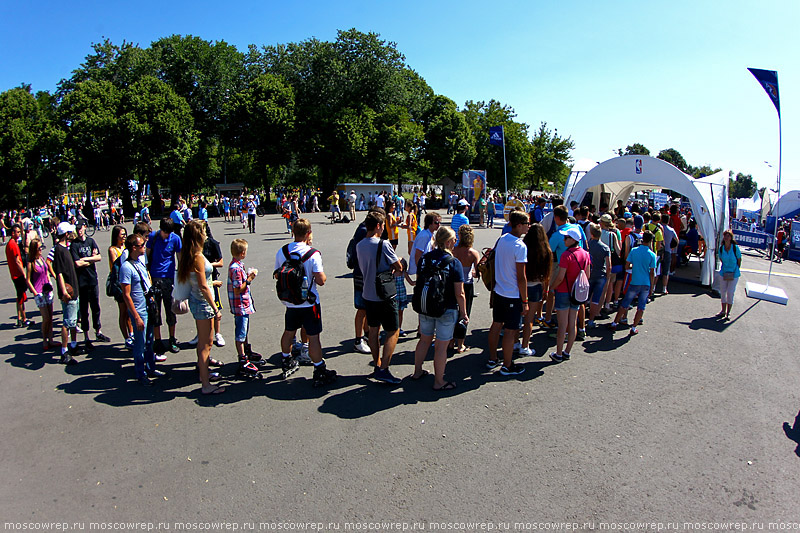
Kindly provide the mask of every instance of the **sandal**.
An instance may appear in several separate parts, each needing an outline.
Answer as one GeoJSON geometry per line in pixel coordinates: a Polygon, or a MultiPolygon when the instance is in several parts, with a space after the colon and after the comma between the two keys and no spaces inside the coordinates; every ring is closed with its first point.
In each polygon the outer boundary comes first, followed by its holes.
{"type": "Polygon", "coordinates": [[[224,364],[215,359],[211,358],[210,357],[208,363],[209,367],[222,367],[223,365],[224,364]]]}
{"type": "Polygon", "coordinates": [[[204,395],[216,395],[224,393],[227,389],[224,387],[219,386],[215,386],[208,391],[204,391],[201,386],[201,394],[204,395]]]}
{"type": "Polygon", "coordinates": [[[456,348],[454,351],[455,353],[460,354],[465,352],[469,350],[470,348],[464,345],[459,348],[456,348]]]}
{"type": "Polygon", "coordinates": [[[416,381],[421,379],[429,375],[429,372],[428,371],[423,369],[420,375],[416,377],[415,378],[412,372],[411,379],[416,381]]]}
{"type": "Polygon", "coordinates": [[[438,388],[433,388],[434,391],[443,391],[452,390],[456,388],[457,387],[456,383],[452,382],[446,382],[442,387],[438,388]]]}

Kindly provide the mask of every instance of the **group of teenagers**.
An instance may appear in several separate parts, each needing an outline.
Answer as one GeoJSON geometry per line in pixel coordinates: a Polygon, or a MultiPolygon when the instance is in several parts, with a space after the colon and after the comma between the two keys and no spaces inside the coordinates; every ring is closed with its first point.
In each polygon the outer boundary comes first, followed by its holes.
{"type": "MultiPolygon", "coordinates": [[[[677,236],[662,223],[659,211],[596,216],[576,209],[574,218],[563,205],[539,222],[523,210],[511,211],[502,233],[489,254],[474,249],[474,232],[466,215],[469,206],[459,206],[448,228],[436,212],[426,213],[421,229],[409,228],[408,261],[398,251],[397,227],[401,226],[387,200],[386,209],[373,205],[357,228],[348,247],[348,266],[353,269],[355,318],[355,351],[370,354],[375,365],[370,377],[377,381],[395,384],[402,381],[391,373],[391,359],[402,331],[403,313],[410,303],[419,316],[419,326],[412,380],[421,380],[430,374],[422,367],[433,345],[433,390],[453,390],[458,384],[444,379],[448,353],[463,353],[477,280],[482,276],[490,292],[492,322],[488,337],[486,366],[510,377],[524,373],[524,368],[512,356],[538,356],[530,342],[534,325],[551,331],[557,342],[550,358],[557,363],[569,359],[574,345],[599,318],[617,309],[609,327],[615,330],[625,327],[636,336],[647,302],[653,297],[659,277],[665,294],[677,236]],[[628,310],[634,303],[638,310],[629,324],[628,310]],[[414,287],[410,297],[405,285],[414,287]]],[[[175,332],[178,314],[191,314],[196,326],[197,368],[203,394],[223,394],[219,373],[211,369],[223,364],[210,356],[212,344],[225,345],[220,329],[223,255],[205,220],[191,220],[179,227],[170,217],[162,219],[156,231],[140,220],[129,236],[124,226],[113,227],[108,255],[110,274],[106,292],[118,301],[120,329],[133,354],[136,377],[145,386],[165,374],[155,364],[178,350],[175,332]],[[170,337],[162,338],[162,306],[170,337]]],[[[284,330],[280,338],[281,368],[286,377],[303,364],[313,365],[312,385],[324,386],[336,380],[336,371],[327,368],[321,348],[322,315],[319,288],[327,282],[320,251],[314,249],[311,222],[299,217],[291,223],[293,241],[276,251],[275,273],[294,260],[304,281],[301,300],[281,299],[285,309],[284,330]]],[[[61,363],[75,364],[78,312],[84,316],[82,327],[89,347],[87,306],[94,312],[98,283],[94,273],[94,291],[86,291],[76,272],[102,260],[99,250],[83,228],[65,222],[58,224],[55,245],[46,262],[32,242],[25,285],[47,306],[46,285],[53,283],[63,311],[61,363]]],[[[250,315],[255,312],[250,286],[258,270],[244,268],[248,245],[245,239],[233,240],[226,287],[230,312],[234,315],[234,333],[240,374],[254,378],[265,365],[263,357],[252,350],[248,337],[250,315]]],[[[719,318],[728,318],[742,257],[731,233],[726,232],[720,250],[723,305],[719,318]]],[[[42,312],[44,349],[52,348],[52,294],[49,314],[42,312]]],[[[108,341],[100,329],[98,304],[94,322],[97,341],[108,341]]]]}

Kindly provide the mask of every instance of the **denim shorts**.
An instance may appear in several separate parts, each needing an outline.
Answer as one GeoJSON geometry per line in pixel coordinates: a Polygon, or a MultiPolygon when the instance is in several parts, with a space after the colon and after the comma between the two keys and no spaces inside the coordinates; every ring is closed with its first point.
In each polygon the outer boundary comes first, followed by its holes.
{"type": "Polygon", "coordinates": [[[43,292],[38,294],[34,299],[35,302],[38,308],[41,308],[52,305],[53,301],[53,294],[52,290],[47,292],[43,292]]]}
{"type": "Polygon", "coordinates": [[[447,309],[441,317],[432,317],[422,314],[418,314],[419,322],[419,331],[421,335],[433,336],[435,332],[436,340],[447,341],[452,340],[454,330],[458,317],[458,309],[447,309]]]}
{"type": "Polygon", "coordinates": [[[217,310],[216,308],[211,306],[205,299],[198,300],[190,294],[188,301],[190,311],[195,320],[207,320],[216,316],[217,310]]]}
{"type": "Polygon", "coordinates": [[[530,287],[530,284],[527,288],[527,298],[530,304],[528,305],[536,303],[542,300],[543,294],[543,283],[539,283],[530,287]]]}
{"type": "Polygon", "coordinates": [[[65,303],[62,301],[63,324],[66,328],[71,329],[76,328],[78,320],[79,303],[79,299],[75,299],[65,303]]]}
{"type": "Polygon", "coordinates": [[[644,311],[649,297],[650,289],[650,285],[630,285],[620,305],[624,308],[629,308],[634,298],[638,296],[637,309],[644,311]]]}
{"type": "Polygon", "coordinates": [[[555,292],[555,302],[554,309],[557,311],[561,310],[572,309],[576,310],[579,309],[580,305],[573,304],[571,303],[569,293],[563,292],[555,292]]]}
{"type": "Polygon", "coordinates": [[[249,315],[238,316],[237,314],[234,318],[235,326],[235,341],[240,342],[246,342],[248,334],[249,326],[249,315]]]}
{"type": "Polygon", "coordinates": [[[589,280],[590,288],[590,300],[592,304],[599,304],[604,292],[604,290],[607,280],[605,276],[598,278],[589,280]]]}

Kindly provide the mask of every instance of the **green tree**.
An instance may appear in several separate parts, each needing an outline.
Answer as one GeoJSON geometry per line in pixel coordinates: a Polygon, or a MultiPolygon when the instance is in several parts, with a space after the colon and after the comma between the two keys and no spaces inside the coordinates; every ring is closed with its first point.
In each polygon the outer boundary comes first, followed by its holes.
{"type": "Polygon", "coordinates": [[[253,154],[257,182],[252,185],[270,187],[276,171],[291,161],[291,154],[289,141],[295,120],[294,90],[279,77],[271,74],[262,74],[253,80],[248,87],[232,96],[224,108],[225,139],[233,147],[243,152],[253,154]]]}
{"type": "Polygon", "coordinates": [[[752,198],[757,189],[757,184],[750,174],[746,175],[740,172],[736,174],[735,179],[732,176],[733,172],[731,170],[729,181],[729,198],[752,198]]]}
{"type": "Polygon", "coordinates": [[[670,149],[661,150],[656,158],[666,161],[685,173],[691,173],[691,168],[680,153],[673,148],[668,148],[670,149]]]}
{"type": "Polygon", "coordinates": [[[533,179],[530,185],[531,190],[536,189],[541,191],[548,182],[552,182],[557,186],[563,184],[569,173],[568,164],[571,160],[571,152],[574,148],[574,143],[570,137],[563,138],[558,135],[557,129],[552,131],[547,128],[546,122],[542,122],[531,142],[531,158],[533,173],[533,179]]]}
{"type": "Polygon", "coordinates": [[[0,94],[0,178],[7,184],[0,192],[0,204],[17,206],[29,199],[35,203],[46,200],[48,196],[56,191],[60,183],[60,165],[64,134],[54,122],[52,97],[47,92],[39,92],[34,98],[29,85],[11,89],[0,94]]]}
{"type": "Polygon", "coordinates": [[[618,156],[629,155],[650,155],[650,150],[643,145],[639,143],[635,143],[632,145],[628,145],[624,151],[621,148],[617,150],[618,156]]]}
{"type": "MultiPolygon", "coordinates": [[[[120,102],[118,125],[121,138],[126,139],[125,158],[129,163],[129,174],[138,178],[139,188],[136,195],[140,199],[145,182],[155,187],[173,183],[174,177],[185,175],[186,168],[198,147],[198,136],[189,105],[165,83],[149,75],[139,80],[123,92],[120,102]]],[[[132,211],[129,194],[124,194],[122,198],[127,212],[132,211]]],[[[119,185],[125,190],[127,180],[119,185]]]]}
{"type": "Polygon", "coordinates": [[[390,176],[396,178],[399,184],[402,180],[402,173],[416,167],[419,148],[424,140],[424,130],[422,125],[413,120],[407,107],[396,105],[390,105],[386,110],[376,116],[375,121],[376,134],[372,142],[371,155],[369,159],[371,171],[379,181],[383,181],[390,176]]]}
{"type": "Polygon", "coordinates": [[[118,123],[120,111],[121,92],[110,82],[89,80],[74,85],[63,98],[58,109],[59,118],[67,134],[65,140],[66,155],[74,175],[79,179],[85,182],[89,190],[104,189],[120,190],[120,184],[131,177],[130,160],[125,147],[127,141],[121,134],[118,123]]]}
{"type": "Polygon", "coordinates": [[[504,185],[503,147],[489,144],[489,127],[504,126],[508,184],[509,189],[528,188],[533,179],[533,171],[531,157],[531,146],[528,137],[528,125],[513,120],[516,116],[514,109],[495,100],[487,102],[475,102],[470,100],[466,102],[463,112],[474,137],[477,153],[472,165],[475,169],[486,169],[488,185],[502,190],[504,185]]]}
{"type": "Polygon", "coordinates": [[[420,165],[423,176],[423,188],[427,188],[428,180],[445,177],[452,178],[457,182],[461,171],[470,168],[477,153],[475,146],[476,142],[463,113],[459,112],[455,103],[450,99],[441,95],[436,95],[428,110],[423,116],[424,140],[422,144],[420,165]]]}

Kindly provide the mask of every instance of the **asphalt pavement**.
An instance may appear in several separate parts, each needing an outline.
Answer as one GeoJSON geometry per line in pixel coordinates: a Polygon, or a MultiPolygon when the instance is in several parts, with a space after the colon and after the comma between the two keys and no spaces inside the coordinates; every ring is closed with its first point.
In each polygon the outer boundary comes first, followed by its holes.
{"type": "MultiPolygon", "coordinates": [[[[638,337],[597,328],[573,352],[571,361],[553,365],[547,357],[555,342],[544,331],[536,330],[531,345],[542,357],[523,357],[524,375],[507,378],[483,367],[490,316],[487,290],[479,284],[466,344],[473,349],[448,361],[446,378],[458,384],[453,392],[432,392],[432,377],[390,386],[369,381],[371,356],[353,352],[352,280],[345,266],[345,250],[356,224],[332,224],[320,213],[309,216],[328,279],[321,291],[323,322],[322,344],[328,365],[341,376],[331,387],[312,389],[310,366],[281,381],[278,365],[283,313],[271,276],[277,250],[289,240],[283,220],[274,215],[258,218],[256,235],[235,222],[211,221],[228,263],[231,239],[242,237],[251,243],[245,265],[261,271],[252,286],[257,312],[251,319],[251,344],[272,362],[261,381],[237,381],[232,317],[225,304],[222,330],[228,345],[212,351],[229,383],[226,394],[201,398],[195,370],[196,352],[184,343],[195,335],[193,320],[181,316],[177,335],[183,349],[159,367],[169,374],[150,389],[139,386],[116,324],[116,303],[101,295],[103,331],[112,338],[68,368],[58,364],[54,352],[42,355],[38,315],[31,300],[27,308],[37,325],[29,329],[14,329],[13,287],[8,276],[0,285],[4,324],[0,325],[0,385],[2,433],[0,515],[6,531],[57,522],[71,529],[120,529],[132,521],[150,523],[153,530],[213,529],[212,524],[254,530],[309,529],[307,522],[322,523],[322,529],[461,529],[472,523],[495,529],[541,529],[577,523],[577,529],[643,530],[633,524],[707,524],[707,529],[732,530],[734,524],[800,523],[800,405],[797,319],[800,300],[800,265],[791,262],[775,265],[772,283],[788,292],[788,307],[746,298],[745,281],[765,282],[768,261],[747,250],[730,322],[715,320],[720,301],[698,286],[671,282],[670,293],[649,304],[638,337]]],[[[409,307],[403,328],[412,332],[400,341],[391,367],[396,376],[405,377],[412,372],[417,318],[409,307]]],[[[500,229],[476,229],[476,248],[492,245],[500,229]]],[[[111,233],[100,231],[94,237],[105,255],[111,233]]],[[[98,264],[101,291],[109,269],[105,259],[98,264]]],[[[403,233],[399,249],[407,249],[403,233]]]]}

